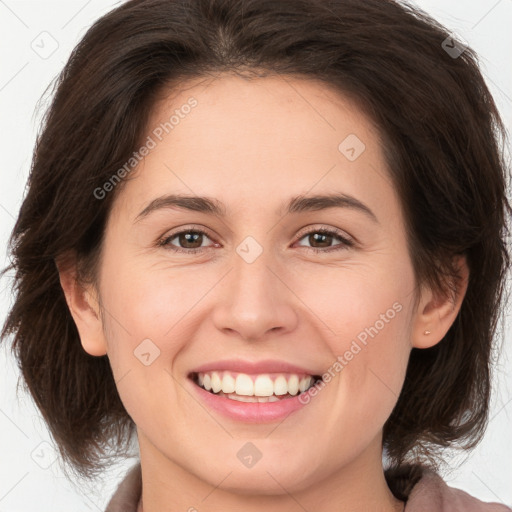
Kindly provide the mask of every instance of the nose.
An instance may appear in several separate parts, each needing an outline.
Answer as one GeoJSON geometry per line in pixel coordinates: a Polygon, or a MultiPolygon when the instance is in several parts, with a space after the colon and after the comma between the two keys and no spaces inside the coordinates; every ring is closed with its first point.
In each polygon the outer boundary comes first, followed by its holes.
{"type": "Polygon", "coordinates": [[[295,329],[298,319],[297,311],[295,306],[297,299],[286,281],[285,271],[264,252],[253,262],[249,263],[236,253],[233,258],[233,268],[225,277],[217,292],[216,303],[213,313],[213,320],[215,327],[225,334],[239,337],[247,341],[255,341],[265,339],[271,331],[275,335],[287,333],[295,329]]]}

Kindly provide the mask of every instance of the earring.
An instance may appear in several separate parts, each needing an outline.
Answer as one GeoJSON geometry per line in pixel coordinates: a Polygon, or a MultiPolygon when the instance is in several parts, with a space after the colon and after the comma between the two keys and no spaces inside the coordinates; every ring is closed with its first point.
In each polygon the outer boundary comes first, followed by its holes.
{"type": "Polygon", "coordinates": [[[425,330],[424,333],[425,335],[429,335],[431,332],[427,330],[425,330]]]}

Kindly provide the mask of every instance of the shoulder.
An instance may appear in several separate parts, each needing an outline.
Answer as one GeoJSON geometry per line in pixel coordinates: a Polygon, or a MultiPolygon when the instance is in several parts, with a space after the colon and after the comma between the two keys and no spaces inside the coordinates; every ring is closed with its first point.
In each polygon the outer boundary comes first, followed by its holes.
{"type": "MultiPolygon", "coordinates": [[[[512,512],[512,508],[495,502],[484,502],[459,489],[448,486],[440,475],[430,470],[424,469],[422,476],[414,486],[409,494],[406,505],[406,512],[512,512]]],[[[141,494],[142,484],[140,463],[136,463],[128,472],[107,505],[105,512],[136,512],[137,506],[141,494]]]]}
{"type": "Polygon", "coordinates": [[[137,463],[129,470],[124,478],[111,498],[104,512],[136,512],[138,503],[142,490],[142,480],[140,463],[137,463]]]}
{"type": "Polygon", "coordinates": [[[469,512],[512,512],[512,508],[505,505],[494,502],[484,502],[474,497],[462,490],[448,486],[447,484],[439,474],[429,469],[425,469],[420,479],[413,487],[408,497],[406,505],[406,512],[456,512],[460,511],[469,512]]]}

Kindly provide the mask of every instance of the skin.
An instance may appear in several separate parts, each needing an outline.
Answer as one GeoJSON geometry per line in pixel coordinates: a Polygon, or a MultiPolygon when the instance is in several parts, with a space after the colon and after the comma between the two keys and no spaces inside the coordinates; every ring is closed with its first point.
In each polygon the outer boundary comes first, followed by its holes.
{"type": "Polygon", "coordinates": [[[467,264],[460,260],[464,285],[451,301],[417,285],[408,251],[400,202],[388,174],[376,127],[351,101],[323,83],[280,76],[247,80],[230,74],[188,83],[187,89],[175,90],[156,104],[150,120],[148,134],[193,95],[199,104],[148,154],[119,193],[109,217],[96,286],[82,287],[76,284],[74,266],[61,270],[61,281],[85,351],[96,356],[108,354],[123,403],[136,424],[141,455],[144,512],[180,510],[266,512],[311,510],[336,511],[402,511],[403,503],[395,499],[385,482],[382,464],[382,428],[398,399],[412,347],[427,348],[439,342],[455,319],[467,287],[467,264]],[[361,331],[375,323],[396,302],[403,307],[308,405],[279,422],[246,425],[204,408],[193,396],[188,373],[196,366],[222,358],[279,359],[322,372],[333,366],[337,356],[345,353],[361,331]],[[275,211],[292,196],[336,192],[352,195],[371,209],[379,222],[354,209],[336,208],[278,216],[275,211]],[[135,222],[136,217],[153,199],[167,193],[205,195],[223,201],[227,210],[226,218],[175,208],[162,208],[135,222]],[[194,245],[174,236],[171,245],[185,249],[203,244],[203,253],[177,253],[156,243],[167,235],[196,226],[209,232],[194,245]],[[338,229],[357,244],[348,248],[335,236],[323,245],[305,234],[321,227],[338,229]],[[349,134],[356,134],[367,148],[352,162],[337,147],[349,134]],[[249,265],[235,250],[248,235],[254,238],[264,251],[249,265]],[[161,352],[148,367],[134,356],[134,350],[147,337],[161,352]],[[236,454],[250,440],[263,455],[251,469],[242,465],[236,454]],[[307,247],[327,248],[338,246],[341,250],[317,254],[307,247]]]}

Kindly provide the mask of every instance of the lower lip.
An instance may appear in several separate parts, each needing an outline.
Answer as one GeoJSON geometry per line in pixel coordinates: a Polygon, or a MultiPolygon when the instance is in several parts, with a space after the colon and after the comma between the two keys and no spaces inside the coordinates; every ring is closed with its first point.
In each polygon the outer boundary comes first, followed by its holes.
{"type": "Polygon", "coordinates": [[[299,399],[300,395],[290,398],[282,399],[275,402],[243,402],[234,400],[214,394],[201,387],[191,380],[193,386],[202,401],[206,403],[208,407],[234,420],[250,423],[259,423],[270,422],[282,419],[305,406],[308,403],[302,403],[299,399]]]}

